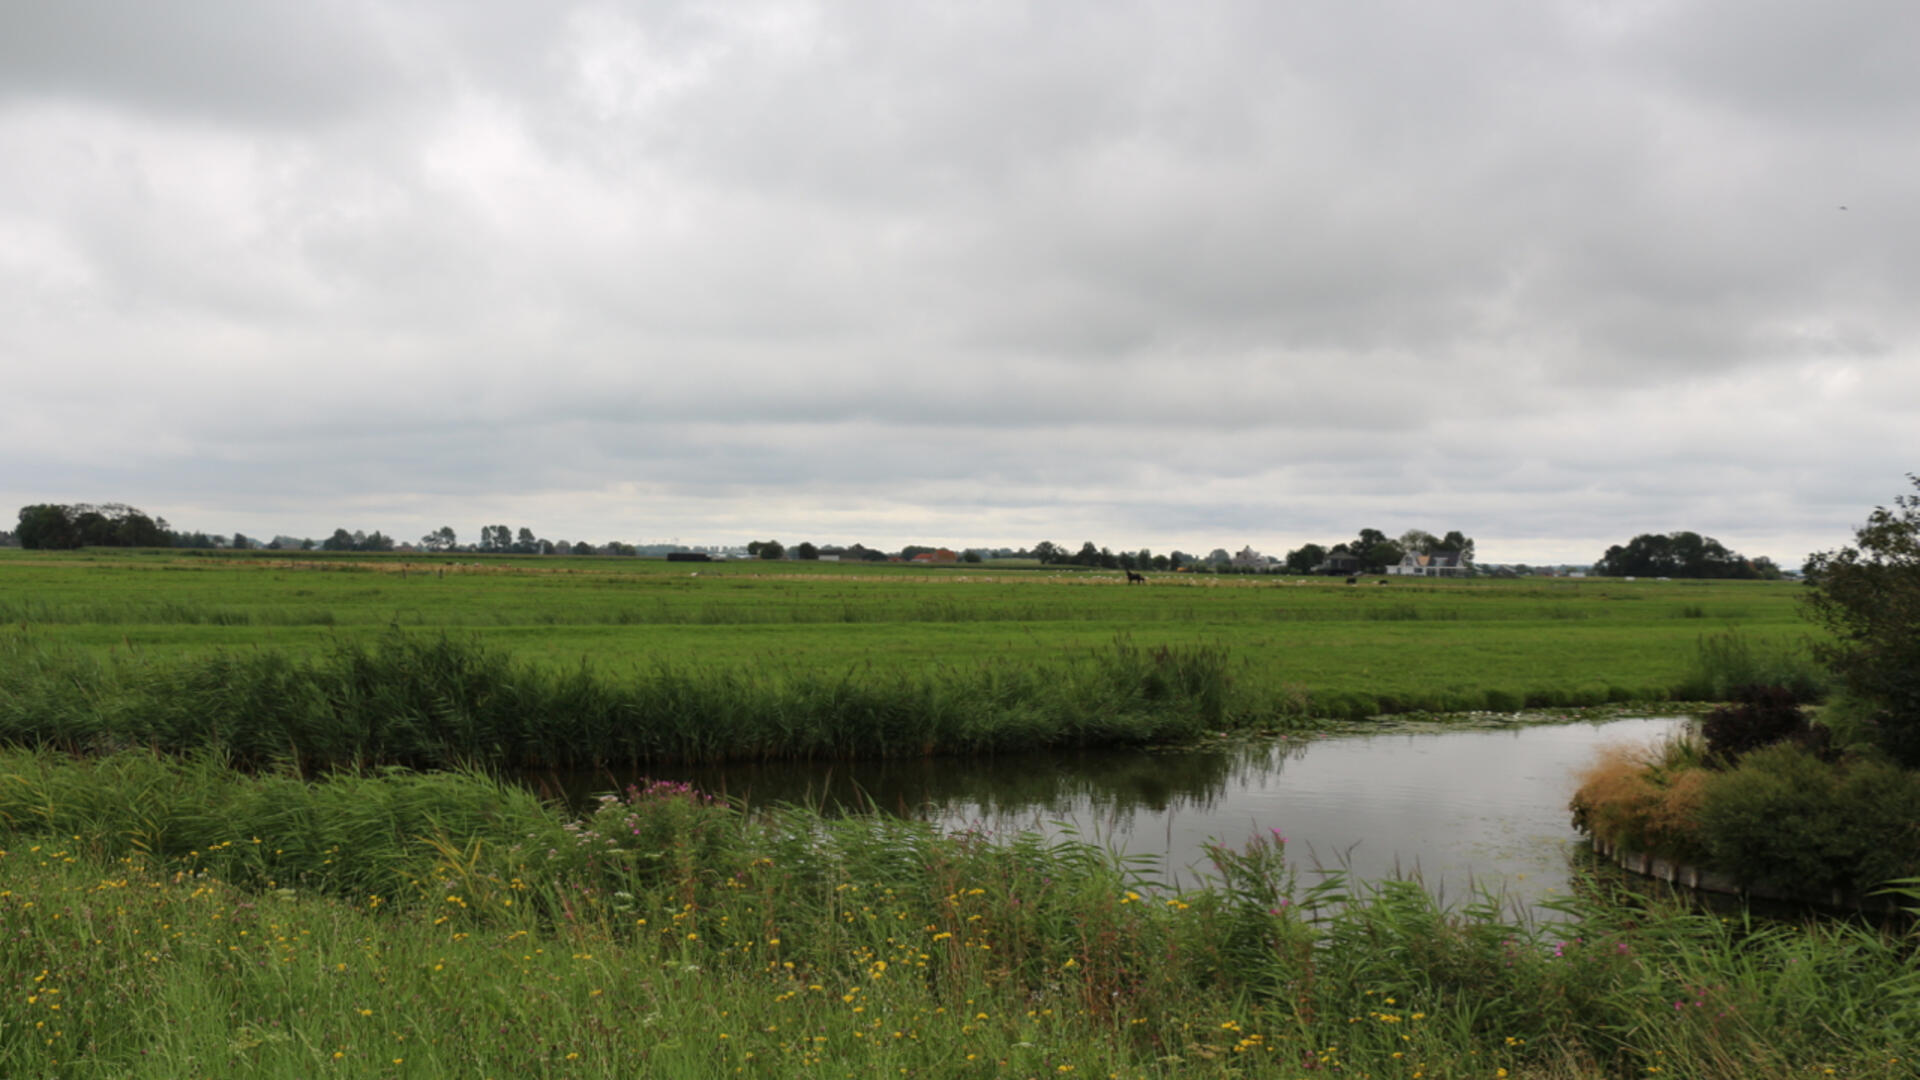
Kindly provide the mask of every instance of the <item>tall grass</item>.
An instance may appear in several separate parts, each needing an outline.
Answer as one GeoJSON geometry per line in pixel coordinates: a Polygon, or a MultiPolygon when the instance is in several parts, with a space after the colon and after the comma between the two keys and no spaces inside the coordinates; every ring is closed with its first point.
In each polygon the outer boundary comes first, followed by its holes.
{"type": "Polygon", "coordinates": [[[1702,635],[1697,641],[1687,673],[1674,695],[1689,701],[1728,701],[1741,689],[1751,687],[1778,687],[1790,691],[1796,700],[1809,703],[1823,700],[1832,685],[1831,675],[1814,660],[1806,641],[1788,643],[1756,639],[1737,630],[1702,635]]]}
{"type": "Polygon", "coordinates": [[[1220,886],[1178,893],[1149,889],[1106,852],[1077,842],[938,834],[922,823],[789,812],[749,816],[677,784],[636,787],[571,823],[473,775],[409,790],[406,815],[355,809],[401,776],[300,783],[133,755],[95,763],[11,753],[0,764],[0,1075],[1150,1076],[1647,1077],[1913,1076],[1911,1034],[1920,1018],[1915,941],[1842,924],[1759,925],[1646,906],[1589,889],[1562,904],[1565,925],[1509,923],[1489,901],[1446,911],[1411,883],[1295,885],[1277,835],[1215,850],[1220,886]],[[237,814],[223,822],[194,809],[197,798],[237,814]],[[176,839],[161,847],[133,841],[156,829],[176,839]],[[147,801],[175,787],[195,796],[147,801]]]}
{"type": "Polygon", "coordinates": [[[345,639],[311,659],[267,650],[229,651],[165,663],[109,662],[39,651],[15,639],[13,662],[0,665],[0,741],[83,750],[135,745],[170,751],[217,748],[245,767],[287,761],[306,771],[391,764],[425,768],[477,763],[497,766],[573,768],[668,761],[902,756],[1181,741],[1232,723],[1226,654],[1208,647],[1143,649],[1125,641],[1056,665],[1013,662],[907,671],[694,669],[660,664],[628,678],[535,665],[467,638],[392,632],[375,645],[345,639]]]}

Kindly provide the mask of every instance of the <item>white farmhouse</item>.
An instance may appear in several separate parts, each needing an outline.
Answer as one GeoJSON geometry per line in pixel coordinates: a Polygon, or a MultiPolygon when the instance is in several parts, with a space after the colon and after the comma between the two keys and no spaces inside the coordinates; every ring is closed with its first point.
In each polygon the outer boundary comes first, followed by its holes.
{"type": "Polygon", "coordinates": [[[1458,552],[1438,552],[1427,554],[1407,552],[1399,564],[1386,567],[1385,572],[1390,575],[1407,576],[1443,577],[1470,576],[1471,568],[1458,552]]]}

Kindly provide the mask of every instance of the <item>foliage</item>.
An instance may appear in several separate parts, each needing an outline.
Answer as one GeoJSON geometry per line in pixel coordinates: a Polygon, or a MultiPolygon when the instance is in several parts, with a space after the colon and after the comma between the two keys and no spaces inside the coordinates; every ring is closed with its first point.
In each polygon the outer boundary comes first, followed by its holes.
{"type": "Polygon", "coordinates": [[[1623,546],[1614,544],[1593,566],[1593,573],[1604,576],[1661,576],[1698,579],[1751,578],[1760,576],[1751,563],[1716,540],[1688,531],[1677,531],[1667,534],[1640,534],[1623,546]]]}
{"type": "Polygon", "coordinates": [[[1303,575],[1312,573],[1327,557],[1327,549],[1318,544],[1308,543],[1287,553],[1283,562],[1287,573],[1303,575]]]}
{"type": "Polygon", "coordinates": [[[0,671],[0,742],[76,749],[144,745],[172,751],[218,748],[250,768],[287,760],[305,771],[390,764],[435,768],[476,761],[490,766],[583,768],[612,763],[830,757],[889,757],[1183,741],[1241,721],[1230,713],[1225,652],[1211,648],[1138,647],[1125,640],[1058,665],[1007,664],[856,679],[851,672],[801,672],[783,676],[659,665],[623,678],[533,665],[472,639],[392,631],[374,647],[342,640],[314,659],[269,650],[225,651],[166,664],[108,665],[38,654],[0,671]]]}
{"type": "Polygon", "coordinates": [[[179,782],[216,807],[267,807],[296,790],[203,765],[169,773],[153,759],[93,764],[0,756],[0,795],[29,778],[43,808],[0,825],[0,1072],[6,1075],[647,1076],[1104,1076],[1223,1079],[1238,1076],[1698,1077],[1909,1077],[1917,962],[1910,941],[1843,923],[1769,926],[1644,905],[1588,886],[1561,905],[1566,924],[1514,923],[1487,897],[1447,911],[1412,882],[1292,881],[1278,836],[1216,848],[1217,883],[1183,891],[1149,887],[1097,846],[1030,836],[941,835],[922,823],[878,817],[828,819],[801,809],[749,816],[690,792],[640,787],[567,829],[555,811],[530,821],[506,790],[472,775],[417,789],[448,810],[446,823],[395,845],[377,826],[343,839],[326,822],[402,778],[328,780],[330,812],[224,821],[171,797],[142,813],[139,794],[179,782]],[[156,828],[193,846],[148,851],[128,841],[156,828]],[[248,861],[272,850],[302,856],[265,878],[248,861]],[[403,887],[371,897],[347,885],[402,876],[403,887]],[[452,813],[494,800],[498,815],[452,813]]]}
{"type": "Polygon", "coordinates": [[[118,503],[97,505],[83,504],[36,504],[20,508],[16,538],[22,547],[30,549],[71,549],[86,546],[148,547],[166,546],[175,540],[164,519],[154,519],[136,508],[118,503]]]}
{"type": "Polygon", "coordinates": [[[1574,825],[1594,837],[1634,850],[1703,866],[1728,874],[1743,884],[1805,895],[1863,894],[1891,879],[1920,874],[1920,774],[1870,759],[1829,763],[1789,741],[1751,749],[1731,768],[1711,769],[1701,747],[1680,740],[1654,748],[1609,747],[1581,775],[1571,805],[1574,825]]]}
{"type": "Polygon", "coordinates": [[[1710,762],[1722,765],[1732,764],[1751,751],[1777,743],[1790,741],[1817,754],[1824,749],[1826,732],[1812,726],[1792,691],[1779,686],[1749,685],[1732,694],[1735,703],[1714,708],[1702,721],[1702,732],[1710,762]]]}
{"type": "Polygon", "coordinates": [[[1758,640],[1734,628],[1702,636],[1696,640],[1685,679],[1676,692],[1683,699],[1701,701],[1734,701],[1748,687],[1772,687],[1787,693],[1797,703],[1814,703],[1826,698],[1830,676],[1810,655],[1811,647],[1805,643],[1783,643],[1758,640]]]}
{"type": "Polygon", "coordinates": [[[1757,749],[1742,758],[1738,767],[1712,776],[1699,814],[1701,842],[1711,864],[1745,882],[1788,890],[1864,892],[1894,878],[1920,874],[1920,775],[1881,762],[1859,761],[1834,766],[1789,743],[1757,749]]]}
{"type": "Polygon", "coordinates": [[[1670,740],[1654,747],[1611,746],[1600,751],[1594,763],[1580,773],[1570,805],[1574,827],[1594,837],[1632,850],[1658,853],[1672,858],[1698,858],[1705,850],[1698,837],[1698,818],[1703,804],[1707,775],[1701,767],[1701,749],[1689,740],[1670,740]]]}
{"type": "MultiPolygon", "coordinates": [[[[1894,759],[1910,767],[1920,767],[1920,495],[1897,496],[1894,508],[1877,507],[1856,534],[1856,545],[1808,556],[1804,570],[1812,588],[1806,597],[1810,614],[1833,633],[1833,640],[1818,648],[1818,656],[1842,678],[1853,700],[1868,706],[1877,741],[1894,759]]],[[[1912,476],[1914,486],[1920,490],[1920,476],[1912,476]]]]}

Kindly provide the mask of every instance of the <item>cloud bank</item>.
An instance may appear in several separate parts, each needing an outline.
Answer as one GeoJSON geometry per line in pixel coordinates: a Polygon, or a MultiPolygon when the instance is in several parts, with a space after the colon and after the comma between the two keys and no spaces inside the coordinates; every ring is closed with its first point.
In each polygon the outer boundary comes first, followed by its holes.
{"type": "Polygon", "coordinates": [[[1920,251],[1911,177],[1920,174],[1920,72],[1903,54],[1920,33],[1920,9],[1893,3],[1421,3],[529,4],[121,5],[89,0],[0,13],[0,373],[7,387],[0,500],[133,502],[196,529],[324,536],[340,525],[401,535],[505,521],[557,539],[826,542],[1285,548],[1347,538],[1360,528],[1466,530],[1486,560],[1586,561],[1638,532],[1690,529],[1786,563],[1836,543],[1920,467],[1920,251]]]}

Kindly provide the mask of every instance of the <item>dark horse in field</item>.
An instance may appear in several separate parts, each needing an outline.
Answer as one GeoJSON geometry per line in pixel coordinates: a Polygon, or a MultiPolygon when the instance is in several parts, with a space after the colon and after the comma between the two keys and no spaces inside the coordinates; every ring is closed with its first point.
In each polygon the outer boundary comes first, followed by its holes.
{"type": "Polygon", "coordinates": [[[1145,584],[1147,579],[1143,575],[1131,570],[1125,570],[1128,585],[1138,583],[1145,584]]]}

